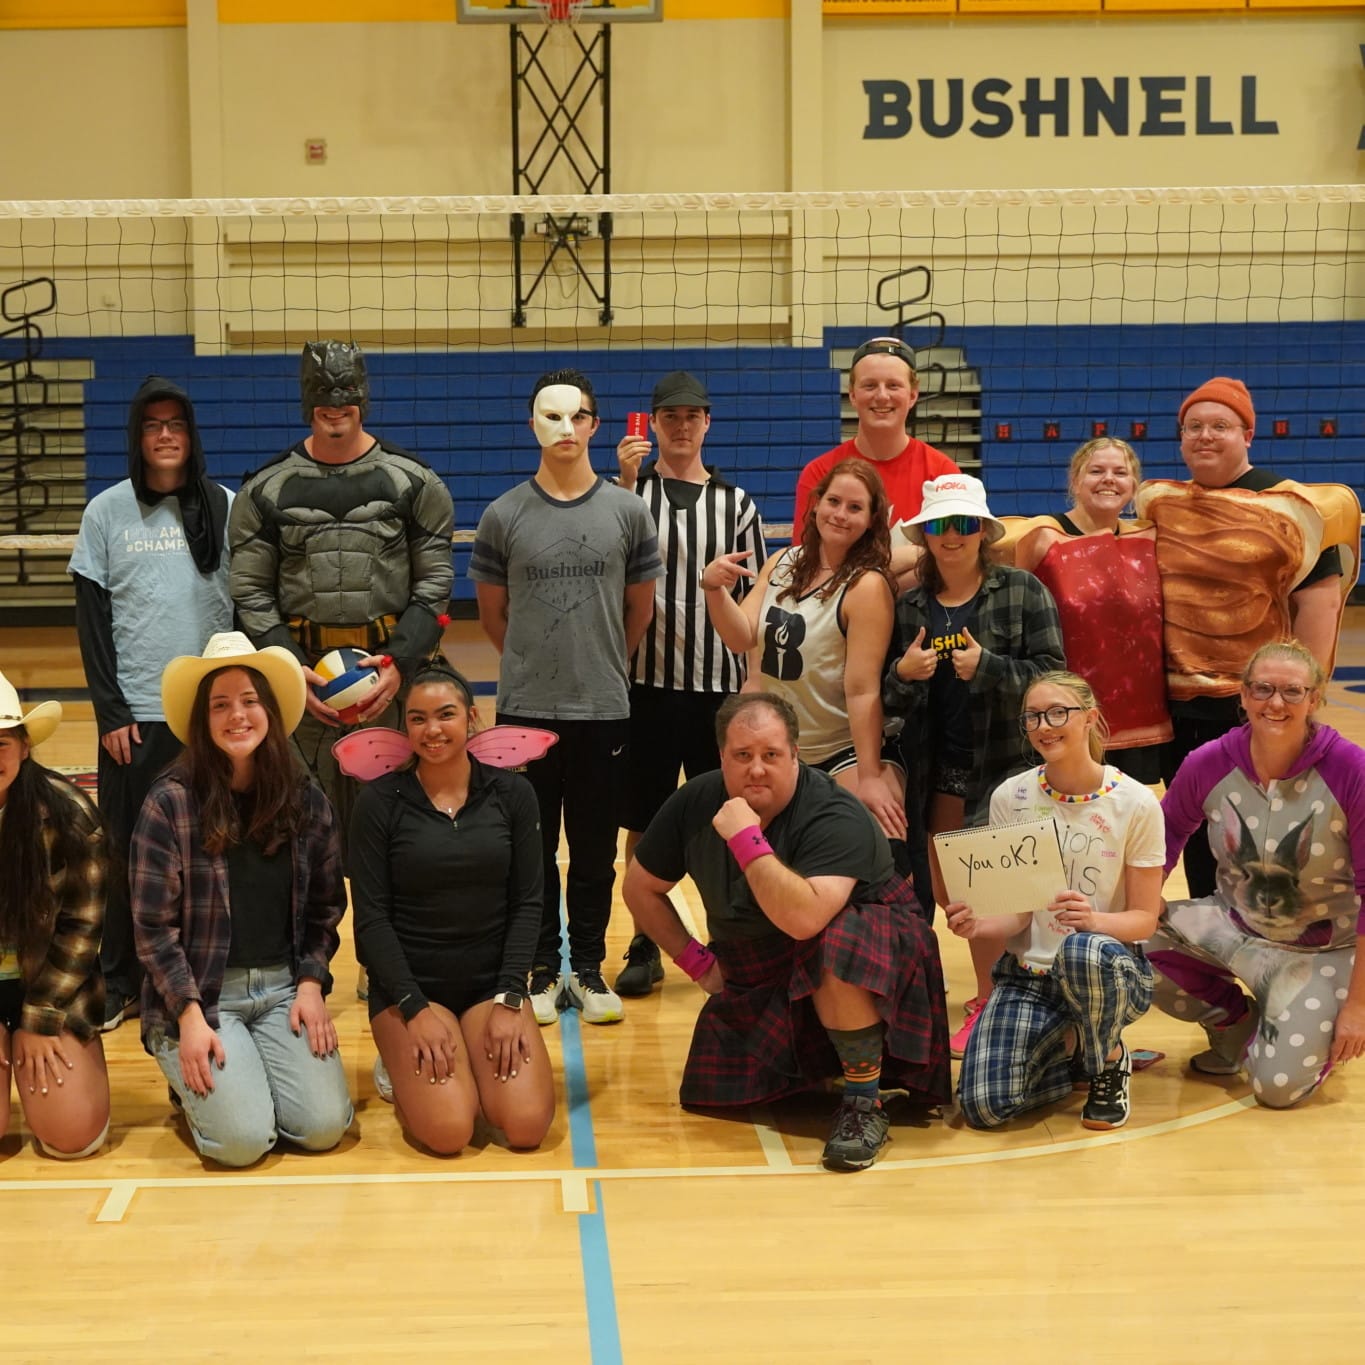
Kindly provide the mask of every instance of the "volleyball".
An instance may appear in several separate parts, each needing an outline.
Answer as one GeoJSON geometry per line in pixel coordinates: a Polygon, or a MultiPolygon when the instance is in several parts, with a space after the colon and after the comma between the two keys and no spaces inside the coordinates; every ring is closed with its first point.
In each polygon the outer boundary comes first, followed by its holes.
{"type": "Polygon", "coordinates": [[[373,667],[361,666],[360,660],[367,657],[365,651],[348,647],[328,651],[314,666],[314,671],[324,679],[323,685],[313,687],[318,698],[336,710],[344,724],[354,724],[359,718],[359,708],[379,684],[379,671],[373,667]]]}

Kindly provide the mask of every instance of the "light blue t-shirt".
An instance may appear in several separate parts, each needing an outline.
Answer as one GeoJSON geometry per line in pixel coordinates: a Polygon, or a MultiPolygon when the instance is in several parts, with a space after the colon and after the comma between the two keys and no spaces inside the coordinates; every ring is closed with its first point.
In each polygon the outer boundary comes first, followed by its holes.
{"type": "Polygon", "coordinates": [[[125,480],[95,497],[84,512],[68,572],[78,574],[111,593],[118,685],[136,721],[162,721],[161,677],[167,662],[180,655],[200,655],[210,635],[232,629],[233,608],[228,585],[228,553],[225,545],[217,572],[207,576],[198,572],[185,537],[179,499],[172,493],[151,507],[138,503],[131,481],[125,480]]]}

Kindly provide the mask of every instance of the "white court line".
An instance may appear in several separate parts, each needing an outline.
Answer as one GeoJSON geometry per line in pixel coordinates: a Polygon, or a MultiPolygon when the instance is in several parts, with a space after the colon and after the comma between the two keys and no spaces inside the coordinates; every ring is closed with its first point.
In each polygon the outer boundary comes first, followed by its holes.
{"type": "Polygon", "coordinates": [[[753,1117],[753,1123],[759,1143],[769,1167],[784,1170],[791,1170],[794,1164],[781,1133],[776,1129],[771,1110],[765,1106],[752,1106],[750,1110],[753,1117]]]}
{"type": "Polygon", "coordinates": [[[586,1174],[565,1175],[561,1180],[561,1194],[563,1211],[567,1213],[586,1213],[590,1211],[590,1203],[588,1191],[588,1182],[586,1174]]]}
{"type": "Polygon", "coordinates": [[[118,1222],[122,1220],[138,1187],[138,1182],[134,1180],[121,1180],[114,1183],[96,1218],[96,1222],[118,1222]]]}
{"type": "MultiPolygon", "coordinates": [[[[558,1182],[564,1192],[568,1183],[579,1181],[758,1178],[828,1175],[820,1164],[800,1165],[790,1163],[786,1166],[758,1165],[639,1168],[595,1168],[591,1170],[545,1170],[470,1172],[436,1171],[380,1174],[246,1175],[225,1172],[221,1175],[93,1180],[0,1180],[0,1193],[92,1190],[110,1192],[104,1208],[111,1211],[125,1186],[130,1200],[134,1192],[180,1189],[310,1187],[314,1188],[413,1185],[558,1182]]],[[[1046,1156],[1142,1140],[1195,1127],[1256,1107],[1251,1095],[1206,1110],[1142,1128],[1117,1130],[1067,1141],[1020,1148],[878,1162],[863,1178],[876,1173],[981,1164],[1046,1156]]]]}

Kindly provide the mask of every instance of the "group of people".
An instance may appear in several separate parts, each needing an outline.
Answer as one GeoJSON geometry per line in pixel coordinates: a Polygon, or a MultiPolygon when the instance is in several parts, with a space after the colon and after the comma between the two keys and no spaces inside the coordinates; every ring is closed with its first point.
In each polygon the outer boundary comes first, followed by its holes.
{"type": "Polygon", "coordinates": [[[253,1163],[281,1137],[312,1151],[339,1143],[353,1116],[326,1001],[348,877],[381,1090],[412,1139],[438,1154],[460,1151],[481,1114],[519,1148],[538,1145],[554,1117],[554,1078],[540,1031],[569,1007],[604,1025],[663,980],[665,954],[706,993],[683,1078],[682,1103],[704,1109],[755,1104],[833,1082],[843,1088],[824,1160],[839,1170],[870,1166],[888,1138],[887,1087],[931,1106],[952,1099],[950,1056],[962,1057],[957,1099],[968,1125],[987,1128],[1085,1086],[1085,1126],[1112,1129],[1128,1118],[1131,1058],[1121,1032],[1152,1003],[1208,1032],[1196,1071],[1248,1075],[1263,1104],[1290,1105],[1365,1047],[1365,983],[1353,966],[1365,869],[1365,752],[1317,721],[1360,534],[1350,492],[1285,483],[1248,464],[1255,409],[1239,382],[1212,379],[1181,406],[1181,443],[1193,481],[1144,484],[1131,446],[1102,437],[1075,452],[1068,513],[1025,521],[992,516],[983,484],[905,431],[919,389],[912,351],[879,337],[855,351],[848,383],[859,432],[801,474],[792,545],[769,556],[753,499],[702,461],[712,402],[699,377],[675,371],[655,386],[647,434],[622,437],[612,479],[592,468],[597,398],[579,370],[543,375],[529,399],[537,472],[482,512],[470,563],[481,624],[500,655],[497,722],[551,731],[555,744],[521,773],[489,767],[468,746],[481,721],[470,684],[438,652],[452,580],[450,492],[422,462],[364,430],[370,388],[357,347],[309,342],[300,365],[305,438],[229,493],[209,480],[189,394],[149,378],[129,412],[129,479],[90,503],[72,559],[81,646],[100,734],[99,808],[30,755],[57,724],[56,702],[23,711],[13,687],[0,687],[0,1051],[42,1150],[67,1157],[99,1150],[110,1113],[100,1034],[134,1012],[200,1153],[229,1166],[253,1163]],[[949,895],[933,835],[1050,817],[1068,881],[1047,904],[988,914],[949,895]],[[401,728],[412,759],[361,788],[331,752],[347,725],[315,692],[320,655],[349,645],[379,674],[358,723],[401,728]],[[950,1037],[933,917],[936,903],[972,956],[976,988],[950,1037]],[[621,826],[634,935],[613,986],[602,975],[621,826]],[[1208,880],[1187,869],[1191,899],[1162,906],[1164,873],[1201,840],[1213,859],[1208,880]],[[704,944],[668,896],[686,874],[708,915],[704,944]],[[563,883],[565,970],[558,849],[562,823],[569,854],[563,883]],[[1147,521],[1122,520],[1135,495],[1147,521]]]}

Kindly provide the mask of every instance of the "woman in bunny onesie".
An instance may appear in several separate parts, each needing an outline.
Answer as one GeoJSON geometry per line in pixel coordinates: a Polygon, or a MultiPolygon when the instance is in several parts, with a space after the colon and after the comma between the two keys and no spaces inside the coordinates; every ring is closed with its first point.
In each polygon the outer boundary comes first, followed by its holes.
{"type": "Polygon", "coordinates": [[[1217,863],[1217,890],[1210,898],[1170,902],[1146,952],[1157,974],[1154,1002],[1164,1012],[1203,1026],[1210,1046],[1190,1059],[1193,1070],[1212,1075],[1248,1074],[1257,1102],[1276,1109],[1291,1106],[1314,1091],[1334,1065],[1365,1054],[1365,956],[1359,953],[1365,883],[1365,751],[1312,717],[1323,701],[1324,671],[1305,647],[1292,641],[1263,645],[1252,657],[1242,677],[1241,699],[1247,723],[1190,754],[1164,797],[1168,874],[1199,823],[1207,819],[1211,848],[1217,863]]]}

